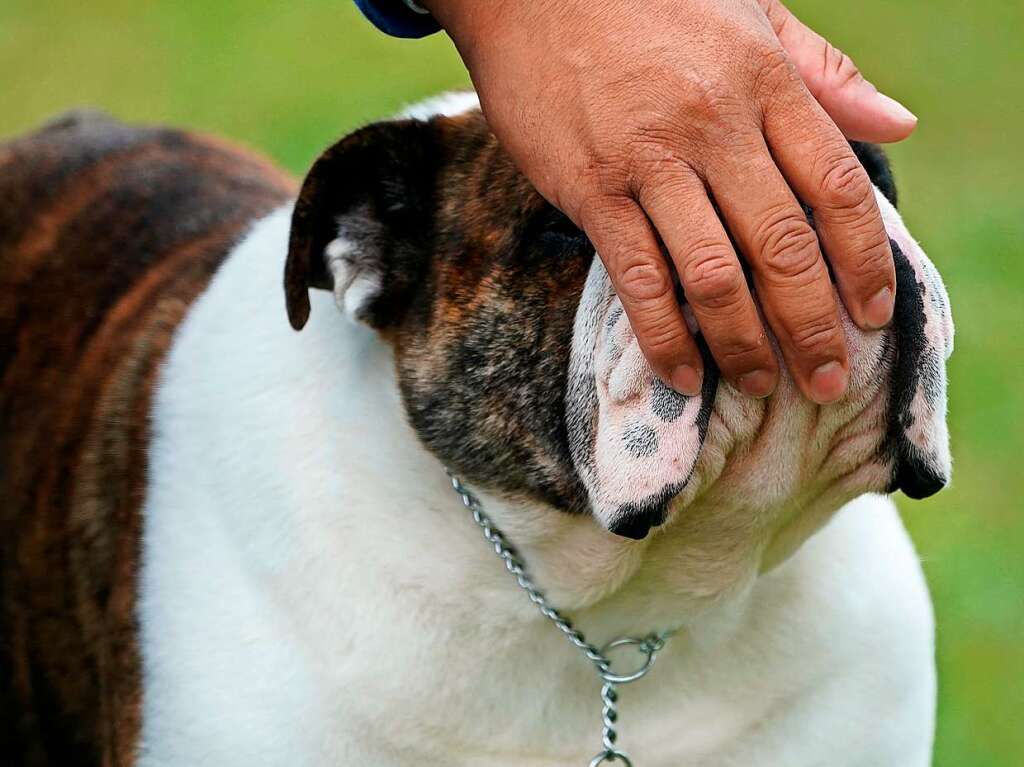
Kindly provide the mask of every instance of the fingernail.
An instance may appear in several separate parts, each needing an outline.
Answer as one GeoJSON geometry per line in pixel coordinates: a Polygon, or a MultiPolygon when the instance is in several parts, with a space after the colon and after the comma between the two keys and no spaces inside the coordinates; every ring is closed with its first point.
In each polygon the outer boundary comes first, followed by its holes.
{"type": "Polygon", "coordinates": [[[912,112],[899,102],[884,94],[880,93],[879,94],[885,112],[892,118],[898,121],[916,123],[918,119],[912,112]]]}
{"type": "Polygon", "coordinates": [[[846,390],[848,379],[848,375],[838,361],[832,361],[819,366],[812,374],[810,380],[811,397],[817,404],[828,404],[834,402],[842,397],[846,390]]]}
{"type": "Polygon", "coordinates": [[[863,313],[865,321],[871,328],[876,329],[884,327],[891,321],[894,309],[893,294],[889,287],[884,287],[879,291],[863,305],[863,313]]]}
{"type": "Polygon", "coordinates": [[[750,372],[743,374],[737,378],[737,386],[745,395],[755,398],[761,398],[766,397],[774,391],[775,378],[769,370],[755,370],[750,372]]]}
{"type": "Polygon", "coordinates": [[[671,381],[673,389],[686,396],[695,396],[700,393],[702,385],[702,376],[696,369],[689,365],[684,364],[677,367],[671,374],[671,381]]]}

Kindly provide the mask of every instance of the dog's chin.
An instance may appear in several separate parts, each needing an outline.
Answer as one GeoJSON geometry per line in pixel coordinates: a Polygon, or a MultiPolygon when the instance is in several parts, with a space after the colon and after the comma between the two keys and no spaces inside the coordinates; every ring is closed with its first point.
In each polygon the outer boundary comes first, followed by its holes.
{"type": "MultiPolygon", "coordinates": [[[[822,410],[804,399],[788,375],[770,400],[751,400],[726,385],[719,390],[699,460],[687,482],[667,499],[655,498],[648,508],[636,503],[612,520],[597,520],[615,535],[635,540],[656,536],[675,527],[706,530],[724,525],[723,534],[734,535],[746,528],[752,536],[776,534],[793,543],[781,547],[787,550],[803,541],[844,504],[861,494],[891,492],[896,476],[918,482],[918,471],[927,471],[930,465],[903,463],[892,439],[886,369],[877,370],[842,404],[822,410]]],[[[934,481],[928,489],[939,489],[941,480],[923,475],[921,482],[934,481]]]]}

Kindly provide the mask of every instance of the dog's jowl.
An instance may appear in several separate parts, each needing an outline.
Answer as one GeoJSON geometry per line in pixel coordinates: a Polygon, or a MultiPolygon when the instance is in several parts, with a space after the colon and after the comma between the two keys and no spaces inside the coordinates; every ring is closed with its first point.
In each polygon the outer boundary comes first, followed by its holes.
{"type": "Polygon", "coordinates": [[[954,333],[943,281],[898,216],[889,164],[875,146],[855,146],[874,183],[897,263],[897,309],[891,328],[863,333],[843,314],[853,373],[848,395],[823,408],[804,400],[787,375],[767,401],[743,398],[710,369],[699,397],[677,396],[653,375],[589,240],[525,181],[489,131],[472,95],[456,94],[355,132],[323,152],[299,187],[265,161],[225,143],[180,131],[135,127],[95,114],[70,114],[0,149],[0,764],[123,767],[418,765],[554,767],[587,763],[599,743],[594,673],[510,581],[448,485],[446,466],[477,492],[549,598],[596,642],[673,627],[681,629],[659,657],[657,673],[623,692],[622,728],[637,766],[924,765],[930,760],[935,698],[931,604],[913,548],[885,491],[928,496],[950,479],[944,372],[954,333]]]}

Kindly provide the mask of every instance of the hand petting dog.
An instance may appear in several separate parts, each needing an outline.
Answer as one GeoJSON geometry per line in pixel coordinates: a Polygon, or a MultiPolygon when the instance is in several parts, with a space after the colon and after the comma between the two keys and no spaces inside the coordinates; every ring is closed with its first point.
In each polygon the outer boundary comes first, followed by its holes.
{"type": "Polygon", "coordinates": [[[452,36],[472,76],[489,123],[518,166],[543,195],[585,230],[602,258],[646,357],[661,379],[685,395],[699,394],[703,372],[701,355],[680,311],[673,273],[677,275],[724,379],[754,398],[772,393],[780,371],[762,322],[766,319],[779,341],[783,357],[804,395],[821,404],[839,400],[849,385],[849,358],[829,266],[848,313],[862,330],[883,327],[892,319],[896,281],[892,255],[869,180],[844,138],[883,143],[905,139],[917,125],[914,115],[866,81],[850,59],[798,20],[778,0],[659,0],[640,4],[623,0],[540,0],[482,3],[471,0],[425,0],[424,4],[452,36]],[[749,266],[765,318],[755,308],[740,260],[749,266]],[[818,234],[810,226],[800,201],[812,209],[818,234]]]}

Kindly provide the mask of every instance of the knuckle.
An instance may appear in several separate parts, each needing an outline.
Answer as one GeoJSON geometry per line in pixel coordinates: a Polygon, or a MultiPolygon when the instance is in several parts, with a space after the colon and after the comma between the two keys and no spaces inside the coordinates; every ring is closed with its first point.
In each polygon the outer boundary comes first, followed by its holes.
{"type": "Polygon", "coordinates": [[[673,130],[657,124],[644,123],[631,128],[629,141],[630,149],[628,160],[629,168],[638,170],[659,169],[664,163],[671,162],[676,158],[668,147],[673,143],[674,137],[673,130]]]}
{"type": "Polygon", "coordinates": [[[617,274],[618,291],[628,299],[636,301],[646,301],[662,298],[672,293],[672,283],[666,268],[661,264],[656,263],[644,257],[622,265],[617,274]]]}
{"type": "Polygon", "coordinates": [[[625,149],[617,159],[627,187],[638,196],[642,187],[651,186],[682,171],[700,168],[706,161],[709,148],[733,144],[751,132],[746,105],[729,79],[719,74],[681,72],[666,80],[659,80],[658,91],[650,93],[646,101],[655,107],[627,116],[618,133],[625,149]]]}
{"type": "Polygon", "coordinates": [[[608,190],[610,178],[615,166],[615,158],[592,148],[588,148],[575,171],[577,181],[578,195],[581,199],[598,200],[605,199],[613,196],[608,190]]]}
{"type": "Polygon", "coordinates": [[[770,100],[781,89],[790,84],[794,83],[799,77],[786,51],[776,41],[760,40],[752,45],[750,49],[751,60],[755,69],[756,75],[754,83],[755,92],[759,94],[762,99],[770,100]]]}
{"type": "Polygon", "coordinates": [[[860,217],[873,212],[873,192],[866,173],[855,155],[848,150],[829,154],[820,163],[821,189],[826,206],[835,209],[846,209],[860,217]]]}
{"type": "Polygon", "coordinates": [[[619,151],[610,151],[606,148],[589,147],[579,164],[577,187],[584,190],[579,197],[594,203],[606,202],[615,197],[607,190],[625,190],[625,155],[619,151]]]}
{"type": "Polygon", "coordinates": [[[832,316],[822,315],[807,318],[795,324],[790,330],[790,340],[797,353],[805,355],[819,354],[840,344],[842,340],[840,328],[838,324],[832,316]]]}
{"type": "Polygon", "coordinates": [[[756,228],[753,245],[760,256],[761,261],[768,272],[788,280],[795,279],[816,271],[821,266],[816,235],[804,219],[786,211],[766,216],[756,228]]]}
{"type": "Polygon", "coordinates": [[[748,368],[762,358],[767,347],[765,335],[760,329],[750,331],[743,331],[719,340],[715,347],[715,357],[719,365],[727,369],[734,369],[748,368]]]}
{"type": "Polygon", "coordinates": [[[694,114],[702,116],[715,118],[724,113],[732,113],[735,98],[730,94],[730,89],[726,87],[715,78],[696,76],[688,79],[685,84],[685,102],[688,114],[694,114]]]}
{"type": "Polygon", "coordinates": [[[645,208],[649,205],[690,196],[686,191],[685,182],[690,172],[690,167],[662,142],[648,139],[638,144],[630,160],[628,173],[630,190],[636,198],[645,208]]]}
{"type": "Polygon", "coordinates": [[[606,231],[610,237],[627,237],[634,221],[632,201],[627,196],[610,195],[603,191],[587,186],[580,196],[578,205],[575,210],[581,225],[586,231],[606,231]]]}
{"type": "Polygon", "coordinates": [[[748,54],[756,64],[759,70],[766,76],[783,76],[792,71],[790,59],[788,54],[776,38],[758,35],[748,43],[748,54]]]}
{"type": "Polygon", "coordinates": [[[741,298],[747,286],[738,263],[729,249],[717,242],[711,242],[698,245],[691,253],[683,269],[682,280],[688,299],[693,303],[712,309],[720,309],[735,305],[741,298]]]}

